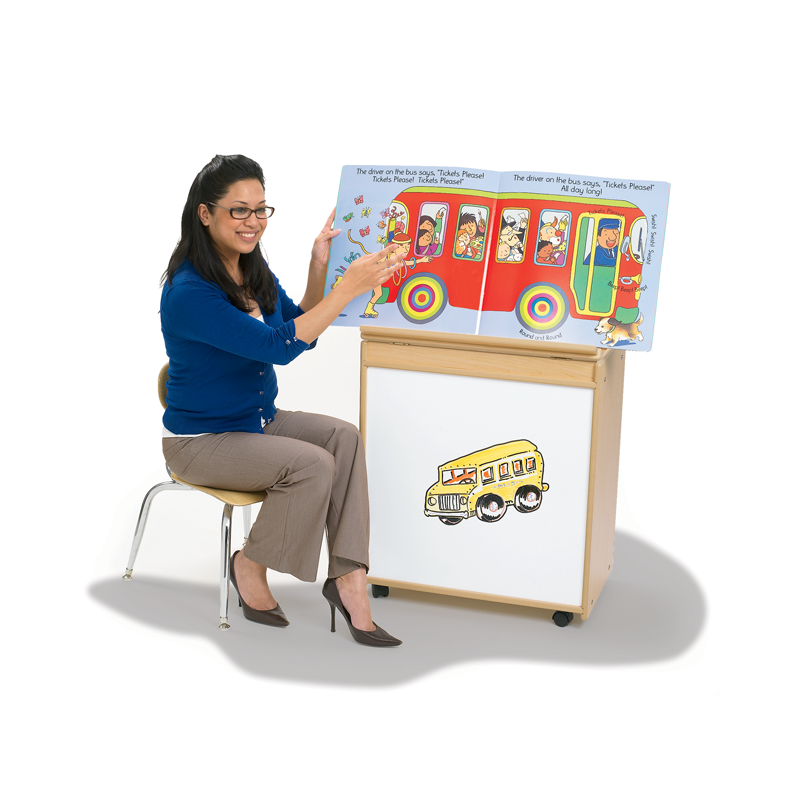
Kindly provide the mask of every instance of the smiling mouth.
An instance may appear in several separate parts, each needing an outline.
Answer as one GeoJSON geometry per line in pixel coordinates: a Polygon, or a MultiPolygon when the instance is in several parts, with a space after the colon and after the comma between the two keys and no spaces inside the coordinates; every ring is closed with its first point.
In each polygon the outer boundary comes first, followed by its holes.
{"type": "Polygon", "coordinates": [[[247,241],[251,241],[255,239],[257,235],[255,232],[251,233],[237,232],[237,235],[241,237],[247,241]]]}

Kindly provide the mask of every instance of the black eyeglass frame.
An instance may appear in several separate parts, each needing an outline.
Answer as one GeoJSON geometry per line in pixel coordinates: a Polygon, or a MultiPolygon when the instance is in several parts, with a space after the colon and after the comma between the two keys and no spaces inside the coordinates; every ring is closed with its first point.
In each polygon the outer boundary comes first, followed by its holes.
{"type": "Polygon", "coordinates": [[[238,207],[228,208],[215,203],[208,202],[206,205],[218,207],[228,211],[233,219],[242,220],[248,219],[255,212],[257,219],[269,219],[274,214],[275,208],[273,207],[267,206],[257,209],[251,209],[247,207],[238,207]],[[248,212],[247,216],[234,216],[234,211],[246,211],[248,212]],[[264,211],[269,212],[263,217],[259,217],[259,211],[264,211]]]}

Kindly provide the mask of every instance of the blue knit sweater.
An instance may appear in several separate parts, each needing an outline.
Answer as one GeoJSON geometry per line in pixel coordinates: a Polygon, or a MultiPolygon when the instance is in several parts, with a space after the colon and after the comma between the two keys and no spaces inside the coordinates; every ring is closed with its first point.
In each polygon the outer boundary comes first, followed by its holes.
{"type": "Polygon", "coordinates": [[[310,346],[296,337],[294,319],[304,312],[290,299],[277,281],[278,297],[275,313],[264,316],[264,323],[235,308],[220,287],[203,279],[189,262],[185,262],[171,281],[164,284],[161,300],[161,325],[169,361],[169,378],[167,384],[167,409],[162,417],[165,428],[178,435],[240,431],[262,433],[261,418],[271,420],[276,413],[275,400],[279,390],[273,364],[286,365],[310,346]]]}

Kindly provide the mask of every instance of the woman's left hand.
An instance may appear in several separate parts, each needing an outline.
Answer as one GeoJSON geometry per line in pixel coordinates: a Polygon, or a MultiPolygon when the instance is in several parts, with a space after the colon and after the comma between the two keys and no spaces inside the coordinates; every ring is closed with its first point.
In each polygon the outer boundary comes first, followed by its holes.
{"type": "Polygon", "coordinates": [[[321,231],[314,240],[311,253],[310,268],[322,273],[326,272],[330,251],[330,240],[340,233],[340,229],[333,229],[336,208],[334,208],[324,225],[321,231]]]}

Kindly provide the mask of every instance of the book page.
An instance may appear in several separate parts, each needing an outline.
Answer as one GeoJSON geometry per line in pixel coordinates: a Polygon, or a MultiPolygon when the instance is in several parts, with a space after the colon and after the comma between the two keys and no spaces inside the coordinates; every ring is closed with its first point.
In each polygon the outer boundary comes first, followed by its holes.
{"type": "Polygon", "coordinates": [[[383,327],[414,328],[427,326],[433,330],[474,334],[477,330],[487,259],[486,243],[493,220],[499,173],[466,168],[385,166],[343,166],[336,211],[335,227],[341,228],[341,233],[332,240],[325,290],[329,293],[353,261],[363,255],[378,252],[392,242],[402,244],[403,263],[383,286],[350,302],[335,324],[354,326],[373,324],[383,327]]]}
{"type": "Polygon", "coordinates": [[[489,247],[486,282],[478,331],[483,335],[642,350],[651,350],[669,191],[669,183],[522,171],[501,174],[494,234],[489,247]]]}

